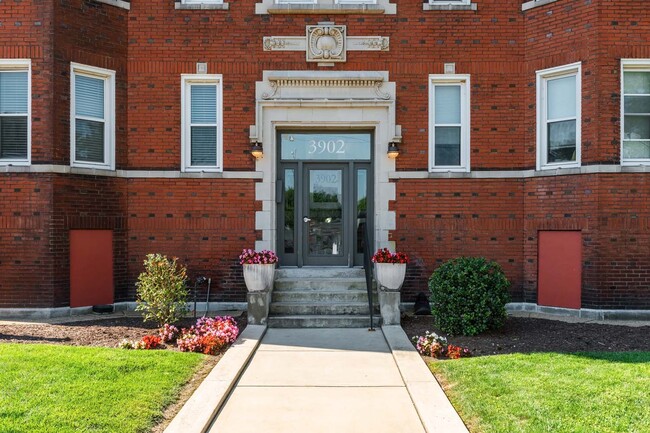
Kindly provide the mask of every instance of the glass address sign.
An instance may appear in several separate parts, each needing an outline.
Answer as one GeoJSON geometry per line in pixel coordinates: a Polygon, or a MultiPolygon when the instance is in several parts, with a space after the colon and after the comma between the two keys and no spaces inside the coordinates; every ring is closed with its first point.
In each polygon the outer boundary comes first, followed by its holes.
{"type": "Polygon", "coordinates": [[[370,160],[371,154],[371,134],[367,132],[346,132],[342,133],[281,133],[281,156],[282,160],[324,160],[328,161],[337,160],[370,160]]]}

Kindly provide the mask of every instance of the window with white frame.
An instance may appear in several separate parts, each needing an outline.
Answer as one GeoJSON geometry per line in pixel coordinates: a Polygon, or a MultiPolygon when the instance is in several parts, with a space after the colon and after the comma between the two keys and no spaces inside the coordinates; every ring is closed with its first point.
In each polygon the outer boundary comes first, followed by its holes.
{"type": "Polygon", "coordinates": [[[430,171],[470,171],[469,161],[470,121],[470,75],[429,75],[429,161],[430,171]]]}
{"type": "Polygon", "coordinates": [[[625,59],[621,60],[622,68],[622,99],[621,104],[622,116],[622,137],[621,160],[622,164],[650,164],[650,59],[625,59]]]}
{"type": "Polygon", "coordinates": [[[581,159],[581,62],[568,65],[544,70],[537,72],[537,170],[546,169],[579,167],[581,159]]]}
{"type": "Polygon", "coordinates": [[[0,59],[0,165],[13,164],[19,165],[30,163],[31,143],[31,61],[20,59],[0,59]]]}
{"type": "Polygon", "coordinates": [[[71,165],[75,167],[105,169],[115,169],[115,71],[79,64],[71,63],[71,165]]]}
{"type": "Polygon", "coordinates": [[[182,171],[222,171],[222,75],[182,75],[182,171]]]}

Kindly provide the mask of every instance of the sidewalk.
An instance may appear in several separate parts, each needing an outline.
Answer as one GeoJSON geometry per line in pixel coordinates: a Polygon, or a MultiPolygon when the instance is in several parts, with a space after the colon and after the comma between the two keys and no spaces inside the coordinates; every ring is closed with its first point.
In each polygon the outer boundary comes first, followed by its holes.
{"type": "Polygon", "coordinates": [[[467,431],[440,388],[401,330],[388,329],[385,335],[379,327],[374,333],[363,329],[268,329],[252,359],[208,431],[214,433],[276,432],[281,433],[304,432],[316,433],[373,431],[373,433],[428,432],[436,431],[463,432],[467,431]]]}

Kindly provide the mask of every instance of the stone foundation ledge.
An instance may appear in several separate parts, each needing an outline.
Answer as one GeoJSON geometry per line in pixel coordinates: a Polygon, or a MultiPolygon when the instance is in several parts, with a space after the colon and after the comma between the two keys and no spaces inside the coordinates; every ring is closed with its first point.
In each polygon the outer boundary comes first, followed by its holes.
{"type": "MultiPolygon", "coordinates": [[[[43,320],[70,317],[90,315],[94,314],[91,306],[83,307],[33,308],[0,308],[0,319],[17,320],[43,320]]],[[[210,311],[222,311],[241,310],[245,311],[247,308],[246,302],[209,302],[210,311]]],[[[118,302],[113,304],[115,313],[120,313],[135,312],[136,302],[118,302]]],[[[197,313],[203,314],[206,310],[207,302],[197,302],[197,313]]],[[[195,304],[191,302],[187,305],[192,313],[195,304]]],[[[104,314],[96,314],[98,318],[104,314]]]]}
{"type": "Polygon", "coordinates": [[[534,303],[510,303],[506,305],[508,313],[526,312],[531,313],[535,313],[553,316],[586,319],[598,321],[608,320],[617,321],[646,321],[650,320],[650,310],[597,309],[574,309],[555,307],[542,306],[534,303]]]}

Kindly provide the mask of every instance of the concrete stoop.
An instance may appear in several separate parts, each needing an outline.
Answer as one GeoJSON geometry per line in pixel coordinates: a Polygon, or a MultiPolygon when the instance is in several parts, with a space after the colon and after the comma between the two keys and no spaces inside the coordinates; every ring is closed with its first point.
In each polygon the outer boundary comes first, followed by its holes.
{"type": "MultiPolygon", "coordinates": [[[[369,309],[364,270],[359,268],[297,268],[293,269],[280,269],[276,271],[276,278],[272,295],[268,324],[270,328],[361,328],[370,326],[369,309]]],[[[381,325],[377,292],[373,287],[373,310],[375,327],[381,325]]]]}

